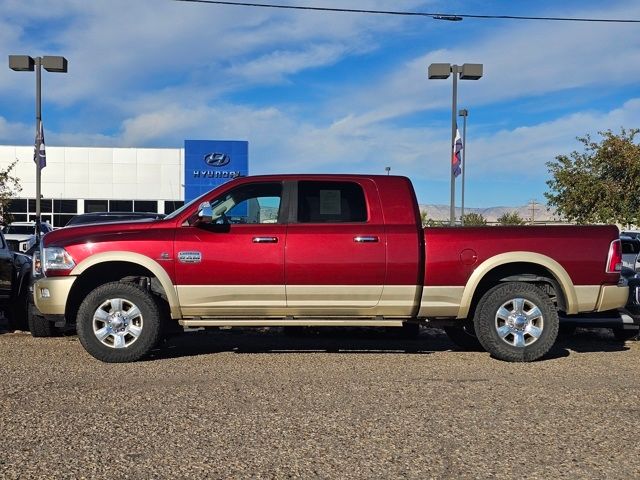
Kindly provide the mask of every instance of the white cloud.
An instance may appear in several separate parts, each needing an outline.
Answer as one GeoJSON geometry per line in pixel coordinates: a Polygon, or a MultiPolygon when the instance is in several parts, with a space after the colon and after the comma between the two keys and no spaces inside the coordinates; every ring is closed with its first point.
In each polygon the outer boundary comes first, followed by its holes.
{"type": "Polygon", "coordinates": [[[316,44],[302,50],[277,50],[243,63],[235,64],[223,73],[242,78],[244,82],[258,83],[281,82],[288,76],[310,68],[326,66],[334,63],[347,54],[350,49],[343,45],[335,44],[316,44]]]}
{"type": "MultiPolygon", "coordinates": [[[[333,103],[330,111],[335,115],[342,115],[350,122],[361,124],[375,123],[430,109],[447,107],[451,100],[451,80],[427,80],[427,68],[430,63],[484,63],[484,77],[477,82],[459,81],[459,100],[469,105],[479,106],[522,98],[528,98],[579,87],[611,89],[623,85],[633,85],[640,76],[640,39],[635,25],[617,24],[595,24],[548,22],[522,22],[494,23],[496,27],[481,33],[474,29],[466,38],[462,32],[456,47],[429,51],[394,68],[393,73],[383,75],[368,86],[357,85],[333,103]]],[[[602,11],[572,12],[572,16],[579,16],[635,18],[640,17],[640,5],[630,2],[602,11]]]]}

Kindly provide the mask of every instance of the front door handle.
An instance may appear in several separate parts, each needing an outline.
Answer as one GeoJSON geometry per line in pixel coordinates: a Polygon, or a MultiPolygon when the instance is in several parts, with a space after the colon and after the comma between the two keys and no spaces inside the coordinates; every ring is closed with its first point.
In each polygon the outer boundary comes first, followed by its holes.
{"type": "Polygon", "coordinates": [[[361,243],[367,243],[378,242],[379,238],[376,236],[358,236],[354,237],[354,242],[361,243]]]}
{"type": "Polygon", "coordinates": [[[254,237],[252,241],[254,242],[252,243],[277,243],[278,241],[278,237],[254,237]]]}

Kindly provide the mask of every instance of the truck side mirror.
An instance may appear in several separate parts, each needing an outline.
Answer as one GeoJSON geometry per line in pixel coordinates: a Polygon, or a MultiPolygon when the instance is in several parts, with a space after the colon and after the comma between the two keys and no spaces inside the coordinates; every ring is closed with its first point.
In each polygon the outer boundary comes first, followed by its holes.
{"type": "Polygon", "coordinates": [[[213,219],[213,213],[212,208],[209,202],[204,202],[199,205],[197,216],[199,222],[204,223],[211,223],[213,219]]]}

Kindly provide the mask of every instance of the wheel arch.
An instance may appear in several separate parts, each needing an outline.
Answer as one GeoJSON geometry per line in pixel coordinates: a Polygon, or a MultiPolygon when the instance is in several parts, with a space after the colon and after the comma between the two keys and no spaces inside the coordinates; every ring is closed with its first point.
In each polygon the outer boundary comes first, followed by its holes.
{"type": "Polygon", "coordinates": [[[85,295],[99,285],[131,276],[136,277],[148,277],[152,279],[154,290],[158,290],[166,299],[172,318],[181,318],[181,312],[177,295],[175,288],[169,276],[162,266],[152,259],[146,256],[132,252],[124,252],[117,251],[101,253],[91,256],[78,264],[69,274],[78,276],[69,294],[65,315],[69,319],[75,318],[75,313],[85,295]],[[153,282],[154,278],[158,282],[153,282]]]}
{"type": "Polygon", "coordinates": [[[529,283],[542,283],[550,285],[555,291],[557,299],[558,308],[569,314],[578,312],[578,299],[573,283],[569,275],[562,265],[548,256],[537,253],[521,251],[500,254],[486,260],[477,267],[471,275],[463,292],[458,318],[468,318],[482,295],[497,283],[507,281],[521,281],[529,283]]]}

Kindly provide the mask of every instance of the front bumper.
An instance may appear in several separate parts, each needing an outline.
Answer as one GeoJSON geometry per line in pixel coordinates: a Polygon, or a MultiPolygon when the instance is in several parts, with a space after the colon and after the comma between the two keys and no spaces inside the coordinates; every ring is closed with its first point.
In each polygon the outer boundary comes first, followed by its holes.
{"type": "Polygon", "coordinates": [[[36,280],[33,286],[34,303],[38,310],[45,315],[64,315],[69,293],[77,277],[73,276],[67,276],[63,277],[57,277],[43,278],[36,280]]]}

